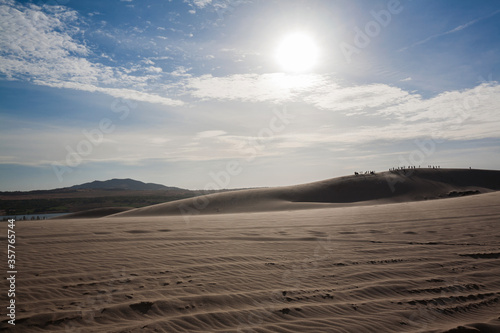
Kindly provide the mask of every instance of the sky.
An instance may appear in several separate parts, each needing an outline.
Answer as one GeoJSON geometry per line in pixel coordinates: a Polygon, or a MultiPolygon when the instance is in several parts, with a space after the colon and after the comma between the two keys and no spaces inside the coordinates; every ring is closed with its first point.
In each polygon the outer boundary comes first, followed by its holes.
{"type": "Polygon", "coordinates": [[[129,0],[68,0],[26,1],[0,0],[0,191],[54,189],[96,180],[128,178],[191,189],[241,188],[298,184],[352,174],[356,171],[385,171],[392,167],[405,166],[500,169],[500,1],[461,0],[129,0]]]}

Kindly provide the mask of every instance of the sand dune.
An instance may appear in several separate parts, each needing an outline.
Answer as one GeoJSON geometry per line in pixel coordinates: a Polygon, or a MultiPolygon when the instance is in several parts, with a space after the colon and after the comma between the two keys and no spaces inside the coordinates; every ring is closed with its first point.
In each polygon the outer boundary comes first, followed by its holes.
{"type": "MultiPolygon", "coordinates": [[[[387,174],[354,178],[350,177],[286,188],[223,193],[217,199],[234,198],[233,207],[240,209],[271,200],[268,207],[275,209],[280,205],[319,205],[325,209],[316,209],[194,216],[126,216],[17,222],[16,326],[11,326],[2,317],[0,332],[242,332],[281,333],[302,332],[500,332],[500,192],[492,192],[498,185],[498,172],[460,170],[443,172],[430,170],[412,175],[393,192],[385,189],[384,178],[387,174]],[[373,205],[358,205],[354,193],[364,188],[361,184],[373,186],[358,197],[373,205]],[[339,201],[339,207],[326,207],[336,203],[293,202],[299,198],[304,201],[339,201]],[[422,200],[424,196],[450,196],[448,200],[422,200]],[[456,197],[477,190],[488,193],[456,197]]],[[[162,204],[151,208],[153,213],[164,212],[162,204]]],[[[6,235],[6,223],[1,223],[1,232],[6,235]]],[[[0,256],[6,257],[6,247],[1,247],[0,256]]]]}
{"type": "Polygon", "coordinates": [[[204,214],[234,213],[332,207],[351,205],[363,205],[379,203],[402,202],[442,198],[480,193],[485,193],[500,189],[500,171],[459,169],[413,169],[411,170],[378,173],[373,175],[346,176],[307,184],[283,187],[234,191],[213,194],[145,207],[118,214],[115,216],[197,215],[204,214]]]}

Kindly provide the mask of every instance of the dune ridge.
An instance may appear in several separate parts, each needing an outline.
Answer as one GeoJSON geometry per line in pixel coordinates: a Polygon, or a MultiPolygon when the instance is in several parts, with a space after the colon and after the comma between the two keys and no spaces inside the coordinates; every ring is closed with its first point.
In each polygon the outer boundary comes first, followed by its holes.
{"type": "Polygon", "coordinates": [[[488,170],[453,169],[411,169],[403,171],[391,171],[379,173],[347,176],[306,184],[272,188],[266,188],[232,191],[207,195],[139,208],[113,215],[118,217],[135,216],[185,215],[235,213],[333,207],[414,201],[434,199],[490,192],[500,190],[500,171],[488,170]]]}

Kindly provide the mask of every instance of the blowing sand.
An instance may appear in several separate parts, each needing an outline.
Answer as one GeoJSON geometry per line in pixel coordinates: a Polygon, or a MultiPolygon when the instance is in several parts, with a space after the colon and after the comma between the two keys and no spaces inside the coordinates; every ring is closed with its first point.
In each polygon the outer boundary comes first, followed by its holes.
{"type": "MultiPolygon", "coordinates": [[[[147,216],[144,209],[127,217],[133,210],[111,217],[18,222],[16,226],[18,267],[16,300],[17,308],[16,326],[10,326],[2,318],[2,330],[16,332],[58,331],[63,332],[500,332],[500,192],[487,191],[486,184],[472,185],[462,179],[447,185],[428,183],[440,193],[452,189],[481,188],[482,194],[447,199],[392,203],[370,201],[375,205],[351,206],[301,210],[189,216],[147,216]]],[[[2,234],[6,234],[6,224],[2,223],[2,234]]],[[[3,245],[1,257],[7,256],[3,245]]],[[[238,207],[234,203],[223,207],[238,207]]]]}

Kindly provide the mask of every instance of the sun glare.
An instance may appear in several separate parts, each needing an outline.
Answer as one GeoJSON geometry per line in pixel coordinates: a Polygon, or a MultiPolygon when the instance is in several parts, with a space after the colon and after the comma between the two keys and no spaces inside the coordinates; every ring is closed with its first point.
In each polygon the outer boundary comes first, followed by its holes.
{"type": "Polygon", "coordinates": [[[306,34],[299,32],[286,36],[279,45],[276,52],[276,58],[278,63],[285,71],[292,72],[304,72],[310,70],[316,63],[318,56],[318,49],[313,39],[306,34]]]}

